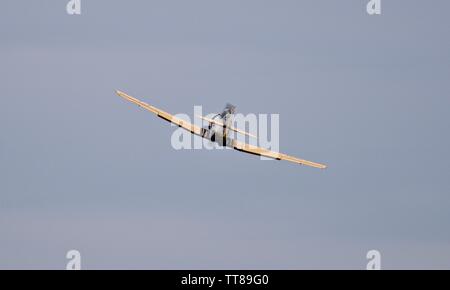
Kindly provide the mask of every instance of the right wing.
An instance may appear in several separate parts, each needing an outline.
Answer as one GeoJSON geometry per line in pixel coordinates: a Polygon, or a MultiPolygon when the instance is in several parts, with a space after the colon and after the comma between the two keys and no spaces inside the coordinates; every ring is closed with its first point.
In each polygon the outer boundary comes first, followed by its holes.
{"type": "Polygon", "coordinates": [[[159,117],[174,124],[187,130],[192,133],[198,135],[202,137],[203,129],[186,121],[176,117],[166,112],[148,104],[126,94],[126,93],[116,90],[116,93],[124,99],[136,104],[141,107],[155,114],[159,117]]]}
{"type": "Polygon", "coordinates": [[[267,149],[259,147],[249,144],[237,141],[238,140],[233,140],[232,147],[237,150],[243,152],[252,154],[271,158],[279,160],[284,160],[304,165],[311,166],[317,168],[324,169],[328,166],[321,164],[305,160],[285,154],[277,152],[271,151],[267,149]]]}

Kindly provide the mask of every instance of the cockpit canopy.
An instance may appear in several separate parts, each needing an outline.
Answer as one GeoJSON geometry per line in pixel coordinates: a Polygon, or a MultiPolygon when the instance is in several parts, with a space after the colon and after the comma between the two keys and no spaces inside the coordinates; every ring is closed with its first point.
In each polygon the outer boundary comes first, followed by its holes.
{"type": "Polygon", "coordinates": [[[233,105],[229,103],[227,103],[225,107],[223,112],[220,114],[222,118],[224,118],[226,114],[234,114],[236,111],[236,106],[233,105]]]}

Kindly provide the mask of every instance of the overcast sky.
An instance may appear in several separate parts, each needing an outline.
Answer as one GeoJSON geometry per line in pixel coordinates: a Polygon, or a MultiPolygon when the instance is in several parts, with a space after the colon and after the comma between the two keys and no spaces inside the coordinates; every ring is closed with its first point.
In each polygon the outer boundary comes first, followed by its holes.
{"type": "Polygon", "coordinates": [[[382,16],[368,16],[364,0],[328,1],[195,0],[183,1],[82,1],[82,15],[67,15],[64,1],[6,1],[1,2],[0,17],[0,268],[65,268],[67,250],[78,249],[82,256],[82,268],[208,269],[235,268],[272,269],[343,268],[365,269],[367,250],[376,249],[382,253],[382,268],[450,268],[450,16],[449,0],[420,1],[414,0],[382,1],[382,16]],[[204,113],[220,111],[227,101],[236,105],[239,113],[280,113],[280,150],[285,153],[329,165],[326,171],[285,162],[262,161],[257,157],[230,150],[174,150],[169,142],[174,128],[160,119],[113,94],[117,88],[169,112],[193,114],[193,105],[202,105],[204,113]]]}

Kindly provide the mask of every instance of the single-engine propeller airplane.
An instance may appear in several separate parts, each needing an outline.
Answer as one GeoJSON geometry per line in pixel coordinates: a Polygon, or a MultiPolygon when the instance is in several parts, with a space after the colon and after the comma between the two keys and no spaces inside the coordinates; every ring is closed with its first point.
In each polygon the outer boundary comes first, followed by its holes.
{"type": "Polygon", "coordinates": [[[323,169],[328,166],[321,164],[301,159],[281,153],[273,151],[238,141],[238,140],[229,138],[229,130],[251,137],[256,138],[256,136],[233,127],[232,125],[236,107],[228,103],[222,113],[216,115],[212,118],[208,118],[201,116],[196,116],[208,122],[208,126],[204,128],[197,126],[168,113],[164,111],[139,100],[122,92],[117,90],[116,93],[123,98],[155,114],[159,117],[180,127],[194,134],[207,139],[220,145],[232,148],[242,152],[248,153],[280,160],[285,160],[299,164],[323,169]]]}

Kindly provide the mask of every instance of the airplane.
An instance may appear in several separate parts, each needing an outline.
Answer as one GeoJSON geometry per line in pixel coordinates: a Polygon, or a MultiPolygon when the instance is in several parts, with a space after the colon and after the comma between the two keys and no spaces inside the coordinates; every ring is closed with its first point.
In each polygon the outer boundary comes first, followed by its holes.
{"type": "Polygon", "coordinates": [[[229,138],[229,130],[251,137],[256,138],[256,136],[238,129],[232,126],[233,118],[236,111],[236,107],[227,103],[225,108],[221,113],[216,115],[212,118],[208,118],[201,116],[196,116],[208,122],[208,126],[203,128],[188,122],[157,108],[128,95],[122,91],[116,90],[116,94],[128,101],[129,101],[155,114],[159,117],[180,127],[194,134],[223,146],[225,146],[243,152],[266,157],[278,160],[284,160],[299,164],[324,169],[328,166],[325,165],[305,160],[278,152],[271,151],[267,149],[241,142],[235,139],[229,138]]]}

